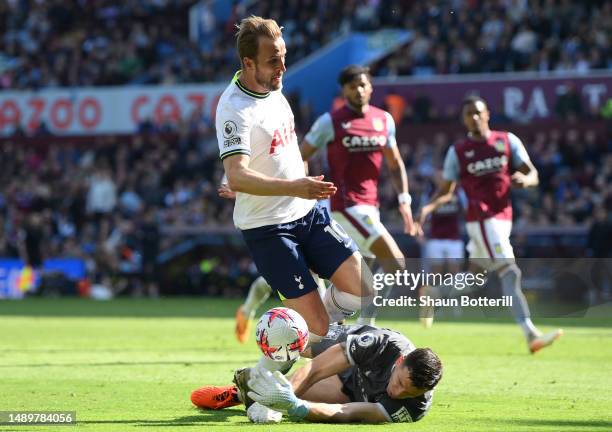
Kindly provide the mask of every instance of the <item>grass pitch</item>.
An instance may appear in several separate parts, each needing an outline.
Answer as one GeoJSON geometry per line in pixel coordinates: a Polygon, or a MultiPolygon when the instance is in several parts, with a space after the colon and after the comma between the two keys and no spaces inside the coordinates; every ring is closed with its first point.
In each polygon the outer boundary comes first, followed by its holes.
{"type": "MultiPolygon", "coordinates": [[[[217,299],[121,300],[98,302],[75,299],[29,299],[21,302],[0,301],[0,410],[77,411],[78,425],[62,428],[92,431],[287,431],[404,430],[451,431],[612,431],[612,307],[601,306],[589,311],[585,317],[535,320],[546,331],[554,325],[565,327],[566,334],[558,343],[534,356],[528,355],[519,328],[509,320],[489,319],[436,322],[432,329],[425,330],[413,319],[381,321],[381,325],[401,331],[418,346],[430,346],[440,355],[445,367],[445,375],[436,392],[432,408],[426,417],[416,424],[368,425],[330,425],[283,422],[277,425],[252,425],[241,407],[220,411],[201,412],[192,407],[189,398],[191,390],[205,384],[229,384],[233,369],[257,362],[259,354],[255,344],[239,345],[233,336],[233,315],[237,302],[217,299]]],[[[26,431],[59,430],[57,426],[0,426],[0,430],[26,431]]]]}

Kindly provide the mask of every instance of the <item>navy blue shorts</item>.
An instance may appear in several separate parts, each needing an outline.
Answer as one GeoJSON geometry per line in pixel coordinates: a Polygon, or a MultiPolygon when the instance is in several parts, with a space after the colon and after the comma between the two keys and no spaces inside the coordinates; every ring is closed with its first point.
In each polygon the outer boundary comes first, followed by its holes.
{"type": "Polygon", "coordinates": [[[336,221],[331,218],[326,208],[318,204],[305,216],[292,222],[243,230],[242,233],[256,265],[260,273],[270,285],[283,298],[290,299],[300,297],[316,289],[317,285],[310,272],[310,269],[324,279],[329,279],[343,262],[358,249],[354,242],[336,221]]]}

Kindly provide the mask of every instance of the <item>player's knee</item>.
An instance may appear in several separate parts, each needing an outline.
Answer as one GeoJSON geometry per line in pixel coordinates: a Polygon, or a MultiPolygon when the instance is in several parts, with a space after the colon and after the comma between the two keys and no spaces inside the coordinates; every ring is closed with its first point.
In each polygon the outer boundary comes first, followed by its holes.
{"type": "Polygon", "coordinates": [[[518,266],[514,263],[510,264],[506,265],[498,270],[498,274],[500,278],[503,278],[508,276],[509,275],[514,276],[519,281],[522,275],[522,272],[518,266]]]}
{"type": "Polygon", "coordinates": [[[384,272],[389,273],[394,273],[397,271],[403,271],[405,268],[405,262],[403,258],[397,257],[390,257],[386,258],[382,258],[378,260],[384,272]]]}

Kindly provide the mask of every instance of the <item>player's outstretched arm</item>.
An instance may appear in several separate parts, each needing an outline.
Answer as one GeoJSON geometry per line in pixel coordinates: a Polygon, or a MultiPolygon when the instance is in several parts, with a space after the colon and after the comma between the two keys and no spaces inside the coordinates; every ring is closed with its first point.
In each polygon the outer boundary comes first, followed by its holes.
{"type": "Polygon", "coordinates": [[[389,171],[391,180],[398,197],[399,210],[404,222],[404,230],[405,234],[416,235],[416,227],[414,226],[411,205],[412,200],[409,193],[408,179],[405,166],[397,145],[383,147],[383,152],[389,171]]]}
{"type": "Polygon", "coordinates": [[[273,374],[268,371],[255,369],[249,382],[251,390],[248,394],[252,399],[269,408],[285,413],[293,420],[306,420],[316,422],[328,422],[332,423],[349,422],[364,422],[377,423],[391,421],[386,414],[383,407],[375,403],[365,403],[361,402],[340,404],[311,402],[300,399],[295,395],[291,383],[278,371],[273,374]]]}
{"type": "Polygon", "coordinates": [[[339,373],[347,369],[351,366],[346,356],[346,344],[343,342],[329,348],[299,369],[289,378],[295,393],[299,397],[304,395],[308,389],[318,382],[328,377],[339,373]]]}
{"type": "Polygon", "coordinates": [[[350,422],[379,423],[389,422],[390,420],[384,409],[378,403],[362,402],[354,402],[342,404],[337,404],[317,403],[309,402],[309,411],[304,420],[315,422],[341,423],[350,422]]]}
{"type": "Polygon", "coordinates": [[[337,189],[333,183],[322,181],[324,176],[310,177],[306,177],[293,180],[274,178],[263,174],[253,170],[248,167],[250,159],[249,155],[237,154],[228,157],[223,160],[224,167],[228,180],[229,187],[232,191],[245,193],[253,195],[268,196],[293,196],[308,199],[323,199],[328,198],[335,193],[337,189]]]}
{"type": "Polygon", "coordinates": [[[420,226],[423,226],[428,216],[438,208],[452,199],[456,186],[456,182],[443,179],[434,195],[428,204],[422,207],[417,216],[417,221],[420,226]]]}

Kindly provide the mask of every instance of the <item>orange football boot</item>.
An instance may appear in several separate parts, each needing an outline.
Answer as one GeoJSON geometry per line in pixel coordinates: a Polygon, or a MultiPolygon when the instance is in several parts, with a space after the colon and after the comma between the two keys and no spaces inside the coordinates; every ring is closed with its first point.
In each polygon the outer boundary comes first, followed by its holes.
{"type": "Polygon", "coordinates": [[[541,335],[536,336],[528,342],[528,346],[530,353],[534,354],[543,348],[551,345],[564,334],[562,329],[558,329],[551,332],[541,335]]]}
{"type": "Polygon", "coordinates": [[[249,317],[244,313],[241,306],[236,310],[235,320],[236,324],[235,329],[235,334],[237,339],[240,343],[244,343],[247,341],[251,328],[251,321],[249,317]]]}
{"type": "Polygon", "coordinates": [[[191,396],[191,400],[194,405],[199,408],[216,410],[234,406],[241,403],[239,399],[236,386],[232,385],[226,386],[204,386],[192,392],[191,396]]]}

